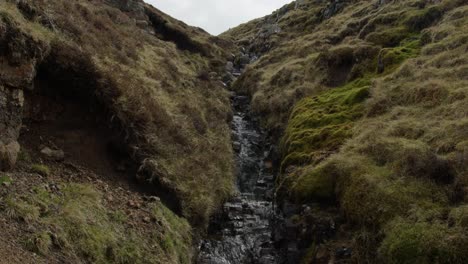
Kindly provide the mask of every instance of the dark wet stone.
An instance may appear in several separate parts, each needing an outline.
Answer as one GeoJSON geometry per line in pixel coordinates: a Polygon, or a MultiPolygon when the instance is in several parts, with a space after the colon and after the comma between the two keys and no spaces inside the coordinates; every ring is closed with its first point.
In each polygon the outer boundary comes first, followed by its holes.
{"type": "Polygon", "coordinates": [[[279,258],[274,247],[273,230],[270,219],[274,218],[273,203],[265,199],[267,196],[271,198],[274,186],[274,177],[270,174],[264,174],[265,168],[264,158],[270,145],[265,141],[265,137],[254,118],[250,114],[249,97],[243,96],[234,96],[231,101],[235,111],[231,126],[233,130],[233,148],[236,152],[237,168],[239,172],[238,179],[238,188],[241,193],[223,206],[223,216],[212,226],[219,226],[218,230],[214,232],[213,237],[202,242],[197,263],[202,264],[218,263],[223,264],[255,264],[259,263],[272,264],[279,263],[279,258]]]}

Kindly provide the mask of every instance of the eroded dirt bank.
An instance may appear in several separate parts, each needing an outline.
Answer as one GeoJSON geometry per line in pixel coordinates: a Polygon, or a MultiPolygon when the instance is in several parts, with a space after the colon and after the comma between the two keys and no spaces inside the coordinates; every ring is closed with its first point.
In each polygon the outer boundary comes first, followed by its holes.
{"type": "Polygon", "coordinates": [[[229,97],[217,75],[223,68],[225,59],[234,45],[174,19],[142,1],[57,1],[8,0],[0,3],[0,195],[1,256],[10,263],[190,263],[194,254],[192,239],[204,231],[210,216],[234,190],[233,158],[230,146],[229,120],[231,115],[229,97]]]}

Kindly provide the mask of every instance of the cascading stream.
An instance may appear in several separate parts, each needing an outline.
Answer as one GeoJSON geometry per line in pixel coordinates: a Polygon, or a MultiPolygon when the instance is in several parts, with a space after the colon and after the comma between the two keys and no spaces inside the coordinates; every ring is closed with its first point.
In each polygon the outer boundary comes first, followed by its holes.
{"type": "Polygon", "coordinates": [[[222,216],[212,223],[210,235],[208,239],[201,242],[198,264],[271,264],[279,263],[272,239],[272,221],[274,221],[273,195],[274,185],[274,177],[271,171],[271,164],[267,160],[270,155],[269,145],[261,129],[250,111],[250,101],[248,97],[236,95],[232,98],[234,114],[232,123],[233,141],[233,146],[236,153],[236,160],[238,175],[238,194],[224,205],[222,216]]]}

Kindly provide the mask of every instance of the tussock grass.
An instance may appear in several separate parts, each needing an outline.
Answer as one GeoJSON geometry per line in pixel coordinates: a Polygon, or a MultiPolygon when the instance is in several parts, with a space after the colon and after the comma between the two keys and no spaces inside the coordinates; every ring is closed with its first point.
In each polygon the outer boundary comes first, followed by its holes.
{"type": "MultiPolygon", "coordinates": [[[[350,224],[357,228],[354,237],[353,260],[357,262],[408,263],[462,263],[466,257],[467,236],[465,218],[467,173],[468,169],[467,154],[467,93],[468,7],[461,1],[448,0],[435,3],[409,1],[387,3],[380,6],[361,1],[350,3],[339,13],[326,20],[315,20],[306,30],[283,23],[283,32],[277,36],[274,48],[247,69],[246,74],[234,85],[240,90],[253,95],[255,110],[265,118],[264,126],[284,133],[282,142],[283,162],[279,189],[296,202],[331,202],[338,204],[350,224]]],[[[318,10],[308,7],[300,11],[291,11],[287,20],[305,23],[300,12],[308,12],[309,17],[315,16],[318,10]]],[[[232,37],[231,32],[249,32],[249,26],[258,26],[258,21],[226,33],[232,37]]],[[[308,258],[313,259],[315,246],[311,245],[308,258]]]]}
{"type": "Polygon", "coordinates": [[[38,47],[38,56],[31,61],[36,68],[40,68],[47,79],[55,81],[65,88],[58,94],[71,94],[75,97],[84,98],[84,103],[101,104],[109,118],[109,124],[118,127],[134,161],[141,168],[139,178],[145,180],[144,184],[153,183],[176,195],[181,205],[181,213],[192,220],[195,225],[204,228],[211,214],[233,191],[233,160],[230,145],[230,131],[227,121],[230,114],[228,94],[219,83],[200,79],[201,74],[223,68],[223,61],[232,48],[230,43],[213,37],[199,29],[192,28],[145,4],[143,13],[133,10],[126,12],[100,1],[72,1],[55,0],[51,1],[23,1],[25,6],[35,11],[30,14],[19,9],[13,0],[0,3],[0,21],[9,21],[4,25],[25,35],[27,45],[38,47]],[[149,27],[138,27],[135,21],[146,19],[149,27]],[[150,24],[163,21],[166,28],[162,29],[150,24]],[[157,31],[155,35],[150,34],[151,29],[157,31]]]}
{"type": "Polygon", "coordinates": [[[25,241],[25,246],[30,250],[46,256],[54,251],[59,250],[71,260],[83,260],[94,263],[190,263],[191,247],[190,226],[186,220],[177,216],[159,202],[151,204],[153,217],[161,224],[161,229],[148,231],[144,237],[134,228],[128,228],[127,220],[121,216],[116,217],[116,213],[104,207],[101,200],[101,193],[89,185],[75,184],[62,185],[61,194],[54,194],[41,187],[36,187],[33,193],[25,197],[12,197],[8,199],[4,211],[14,213],[15,218],[20,218],[38,227],[38,231],[25,241]]]}

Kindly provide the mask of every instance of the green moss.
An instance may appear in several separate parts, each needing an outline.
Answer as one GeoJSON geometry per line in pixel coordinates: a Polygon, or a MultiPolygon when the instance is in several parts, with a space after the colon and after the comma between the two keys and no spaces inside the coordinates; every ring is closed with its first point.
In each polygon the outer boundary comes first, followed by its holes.
{"type": "MultiPolygon", "coordinates": [[[[339,148],[346,140],[352,136],[354,123],[364,114],[364,102],[370,95],[369,88],[373,77],[389,74],[407,59],[417,56],[421,48],[419,36],[409,37],[399,41],[400,45],[393,48],[386,48],[381,51],[382,60],[385,66],[385,71],[377,75],[372,67],[363,72],[364,76],[347,83],[341,87],[325,91],[316,96],[304,99],[295,105],[291,115],[282,144],[284,157],[280,168],[284,171],[288,166],[309,165],[314,165],[321,161],[339,148]]],[[[333,189],[335,177],[322,173],[321,168],[313,169],[307,169],[294,173],[288,178],[287,185],[291,187],[296,186],[293,193],[302,200],[330,198],[335,194],[333,189]]]]}
{"type": "Polygon", "coordinates": [[[311,167],[305,168],[305,172],[301,172],[300,180],[298,180],[292,189],[295,198],[300,201],[315,200],[332,200],[335,196],[335,187],[336,179],[332,173],[327,173],[327,166],[323,164],[315,168],[311,167]]]}
{"type": "Polygon", "coordinates": [[[386,263],[409,263],[465,263],[468,256],[466,249],[468,245],[468,238],[463,230],[458,228],[450,228],[440,223],[414,222],[398,219],[389,224],[385,231],[386,236],[381,246],[379,251],[386,263]]]}
{"type": "Polygon", "coordinates": [[[303,162],[313,162],[314,157],[320,156],[320,153],[332,151],[336,150],[345,140],[351,136],[352,121],[362,116],[364,110],[362,103],[369,95],[368,87],[370,78],[360,78],[342,87],[326,91],[314,97],[304,99],[296,105],[291,115],[282,145],[286,154],[282,164],[283,169],[291,165],[305,164],[303,162]]]}
{"type": "Polygon", "coordinates": [[[42,176],[46,176],[50,175],[51,171],[49,167],[45,165],[41,164],[33,164],[31,167],[31,171],[38,174],[42,176]]]}
{"type": "Polygon", "coordinates": [[[421,43],[420,36],[413,36],[408,38],[401,42],[399,46],[392,48],[388,48],[382,49],[381,53],[382,61],[385,66],[385,70],[384,74],[392,72],[407,59],[416,57],[420,53],[421,47],[421,43]]]}
{"type": "Polygon", "coordinates": [[[0,177],[0,188],[3,185],[9,185],[13,182],[12,178],[8,176],[3,175],[1,176],[0,177]]]}

